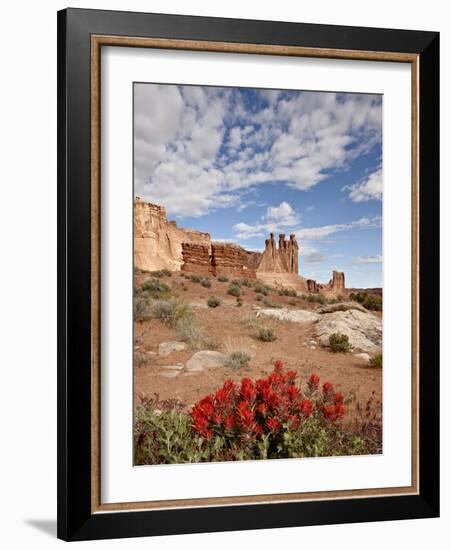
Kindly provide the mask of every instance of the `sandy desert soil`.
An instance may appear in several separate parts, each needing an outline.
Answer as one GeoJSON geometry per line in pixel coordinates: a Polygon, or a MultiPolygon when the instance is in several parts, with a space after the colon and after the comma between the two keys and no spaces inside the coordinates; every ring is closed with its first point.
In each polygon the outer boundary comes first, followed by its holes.
{"type": "MultiPolygon", "coordinates": [[[[382,369],[367,366],[367,362],[351,353],[333,353],[316,342],[313,324],[302,324],[268,319],[263,323],[273,329],[278,338],[273,342],[262,342],[256,338],[256,331],[253,321],[257,308],[264,307],[256,299],[257,295],[253,289],[243,287],[242,306],[238,308],[236,298],[227,294],[229,284],[211,278],[212,288],[207,288],[180,276],[180,272],[175,272],[162,280],[171,287],[174,293],[192,305],[196,313],[197,318],[205,333],[217,343],[217,351],[227,354],[236,351],[245,351],[251,358],[248,367],[237,370],[225,366],[196,372],[188,372],[185,365],[195,352],[190,350],[174,352],[162,357],[158,352],[159,343],[177,340],[176,331],[158,320],[135,322],[135,364],[134,368],[135,394],[135,403],[139,403],[142,396],[152,396],[157,393],[161,399],[176,398],[184,403],[187,410],[200,398],[218,388],[228,378],[238,381],[245,375],[255,380],[272,372],[274,359],[282,359],[288,368],[297,372],[301,383],[313,372],[318,374],[322,381],[330,381],[343,393],[363,403],[373,394],[376,401],[382,398],[382,369]],[[206,301],[211,295],[222,299],[222,305],[213,309],[208,307],[206,301]],[[179,367],[175,369],[166,368],[172,366],[179,367]]],[[[321,307],[298,298],[280,296],[272,290],[267,299],[291,309],[305,309],[314,310],[321,307]]],[[[147,277],[143,273],[136,276],[135,284],[139,285],[147,277]]],[[[349,406],[349,415],[355,406],[349,406]]],[[[371,314],[380,316],[380,312],[371,314]]]]}

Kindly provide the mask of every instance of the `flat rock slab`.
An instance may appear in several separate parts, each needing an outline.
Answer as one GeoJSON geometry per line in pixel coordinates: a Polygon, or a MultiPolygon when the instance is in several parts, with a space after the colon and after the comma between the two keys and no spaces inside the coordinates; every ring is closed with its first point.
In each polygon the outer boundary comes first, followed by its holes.
{"type": "Polygon", "coordinates": [[[167,378],[174,378],[178,376],[182,370],[184,366],[181,362],[177,364],[173,365],[162,366],[163,371],[158,374],[161,376],[167,378]]]}
{"type": "Polygon", "coordinates": [[[183,351],[187,349],[187,345],[183,342],[174,341],[170,341],[168,342],[164,342],[159,344],[159,347],[158,352],[160,356],[165,356],[170,354],[171,353],[176,352],[183,351]]]}
{"type": "Polygon", "coordinates": [[[213,368],[222,367],[226,365],[227,359],[226,355],[216,351],[206,350],[204,351],[200,351],[196,353],[191,357],[186,364],[186,371],[191,372],[202,371],[209,368],[213,368]]]}
{"type": "Polygon", "coordinates": [[[348,336],[349,342],[355,349],[372,354],[381,351],[382,343],[382,321],[371,313],[365,313],[354,309],[352,310],[323,314],[316,326],[316,333],[322,346],[329,346],[329,338],[331,334],[336,333],[344,334],[348,336]]]}
{"type": "Polygon", "coordinates": [[[298,323],[309,323],[318,321],[322,316],[314,312],[307,310],[298,310],[283,308],[279,309],[260,309],[257,313],[257,317],[263,316],[270,317],[277,319],[281,321],[288,321],[298,323]]]}
{"type": "Polygon", "coordinates": [[[348,302],[342,302],[334,304],[329,304],[322,307],[317,312],[321,314],[330,313],[340,311],[357,310],[367,314],[367,310],[358,302],[350,301],[348,302]]]}

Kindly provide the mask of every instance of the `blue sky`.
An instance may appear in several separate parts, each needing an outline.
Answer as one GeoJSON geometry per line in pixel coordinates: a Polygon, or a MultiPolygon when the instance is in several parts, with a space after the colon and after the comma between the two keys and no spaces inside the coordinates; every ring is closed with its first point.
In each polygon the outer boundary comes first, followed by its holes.
{"type": "Polygon", "coordinates": [[[169,219],[175,219],[179,225],[209,232],[214,240],[233,241],[251,250],[262,250],[269,233],[296,233],[300,247],[299,269],[301,275],[324,282],[330,278],[333,269],[345,272],[347,287],[382,287],[382,97],[377,95],[194,86],[159,85],[143,83],[134,85],[134,175],[135,195],[166,207],[169,219]]]}

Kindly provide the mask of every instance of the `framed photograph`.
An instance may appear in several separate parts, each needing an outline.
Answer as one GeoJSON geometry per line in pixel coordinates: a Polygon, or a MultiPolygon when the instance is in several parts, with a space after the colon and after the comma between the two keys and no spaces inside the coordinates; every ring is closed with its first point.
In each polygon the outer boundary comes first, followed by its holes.
{"type": "Polygon", "coordinates": [[[439,34],[431,32],[69,9],[58,13],[58,199],[59,203],[58,534],[64,541],[432,517],[439,515],[439,232],[439,34]]]}

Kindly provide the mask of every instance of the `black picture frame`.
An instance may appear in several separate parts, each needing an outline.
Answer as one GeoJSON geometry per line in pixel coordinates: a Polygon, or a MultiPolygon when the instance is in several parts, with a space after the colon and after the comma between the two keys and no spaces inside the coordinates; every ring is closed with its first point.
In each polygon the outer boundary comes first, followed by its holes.
{"type": "Polygon", "coordinates": [[[58,11],[58,537],[65,540],[79,540],[222,531],[435,517],[439,516],[439,33],[431,32],[199,17],[77,9],[58,11]],[[91,505],[91,272],[91,120],[90,116],[91,38],[93,34],[276,45],[339,50],[358,50],[417,54],[419,61],[419,130],[419,421],[419,494],[413,495],[210,507],[93,513],[91,505]]]}

